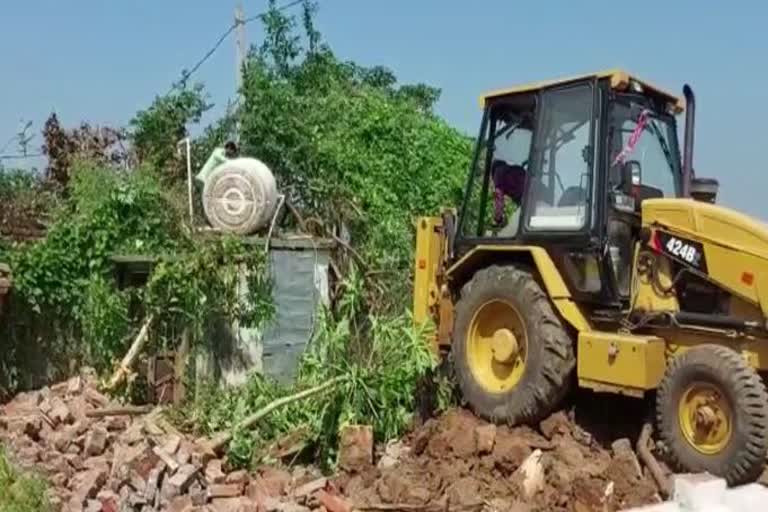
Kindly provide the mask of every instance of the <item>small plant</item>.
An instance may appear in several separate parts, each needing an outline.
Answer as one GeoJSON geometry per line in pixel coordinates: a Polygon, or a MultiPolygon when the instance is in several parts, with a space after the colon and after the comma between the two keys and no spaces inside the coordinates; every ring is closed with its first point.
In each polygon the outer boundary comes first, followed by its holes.
{"type": "Polygon", "coordinates": [[[5,452],[4,448],[0,445],[0,512],[46,512],[50,510],[49,502],[46,496],[47,487],[43,480],[31,475],[23,474],[13,467],[5,452]]]}

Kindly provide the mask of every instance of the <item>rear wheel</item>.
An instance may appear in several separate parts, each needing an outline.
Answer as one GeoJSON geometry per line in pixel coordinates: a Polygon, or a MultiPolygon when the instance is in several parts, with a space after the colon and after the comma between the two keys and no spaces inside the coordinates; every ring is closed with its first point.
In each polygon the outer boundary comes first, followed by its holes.
{"type": "Polygon", "coordinates": [[[514,423],[530,423],[540,420],[557,406],[567,391],[575,364],[572,340],[557,317],[547,296],[530,272],[514,266],[491,266],[477,272],[463,288],[455,309],[455,320],[452,350],[457,378],[464,398],[475,412],[486,419],[514,423]]]}
{"type": "Polygon", "coordinates": [[[657,393],[657,418],[661,437],[668,449],[673,462],[680,469],[693,472],[705,471],[723,478],[732,486],[753,481],[763,472],[768,444],[768,394],[760,377],[736,351],[717,345],[703,345],[691,349],[674,358],[669,365],[657,393]]]}

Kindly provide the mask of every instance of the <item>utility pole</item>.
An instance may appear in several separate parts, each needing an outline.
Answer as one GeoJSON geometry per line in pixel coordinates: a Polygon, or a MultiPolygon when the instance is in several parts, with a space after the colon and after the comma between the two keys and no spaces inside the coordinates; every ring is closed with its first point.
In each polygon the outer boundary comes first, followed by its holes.
{"type": "MultiPolygon", "coordinates": [[[[234,23],[236,28],[236,81],[238,102],[237,100],[238,107],[242,108],[244,102],[244,98],[242,93],[243,81],[243,76],[242,71],[246,56],[245,16],[242,1],[238,1],[235,11],[235,19],[234,23]]],[[[240,123],[239,116],[237,116],[235,140],[238,145],[240,144],[240,123]]]]}

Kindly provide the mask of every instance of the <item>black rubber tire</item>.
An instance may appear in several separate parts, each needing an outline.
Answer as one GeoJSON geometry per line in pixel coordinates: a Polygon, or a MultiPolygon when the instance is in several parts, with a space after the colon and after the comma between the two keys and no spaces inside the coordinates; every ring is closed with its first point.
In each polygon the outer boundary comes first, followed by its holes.
{"type": "Polygon", "coordinates": [[[671,360],[657,393],[657,419],[660,438],[667,447],[671,461],[679,470],[693,472],[707,472],[725,479],[729,485],[738,485],[755,481],[764,469],[768,447],[768,393],[760,376],[737,352],[719,345],[701,345],[688,350],[671,360]],[[733,414],[731,439],[721,453],[709,455],[701,453],[689,444],[681,430],[678,410],[679,402],[688,386],[695,381],[705,382],[716,387],[728,403],[733,414]]]}
{"type": "Polygon", "coordinates": [[[455,318],[452,350],[456,374],[463,398],[474,412],[489,421],[513,424],[530,424],[540,421],[557,407],[569,390],[576,363],[573,341],[555,313],[548,297],[531,273],[522,267],[493,265],[478,271],[462,289],[460,298],[455,307],[455,318]],[[487,302],[496,298],[502,299],[512,304],[522,315],[528,343],[526,366],[519,382],[514,388],[502,393],[492,393],[483,388],[474,377],[468,363],[466,345],[468,328],[476,310],[487,302]]]}

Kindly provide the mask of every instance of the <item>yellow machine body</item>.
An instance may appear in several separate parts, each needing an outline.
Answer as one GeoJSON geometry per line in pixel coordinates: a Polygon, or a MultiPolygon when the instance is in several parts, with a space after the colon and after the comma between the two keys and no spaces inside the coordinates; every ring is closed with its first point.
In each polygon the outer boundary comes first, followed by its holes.
{"type": "MultiPolygon", "coordinates": [[[[542,247],[523,245],[478,245],[446,267],[447,242],[442,230],[442,218],[426,217],[418,220],[415,263],[414,320],[419,324],[433,319],[438,325],[435,348],[449,345],[452,326],[452,283],[494,261],[522,262],[535,268],[548,295],[561,317],[577,336],[577,374],[580,386],[595,390],[638,396],[657,387],[663,375],[668,357],[703,343],[714,343],[735,349],[755,368],[768,372],[768,339],[722,329],[693,328],[683,325],[675,328],[657,329],[650,334],[630,334],[619,329],[608,331],[598,329],[590,319],[586,308],[575,301],[562,276],[547,251],[542,247]]],[[[721,206],[685,199],[654,199],[645,201],[642,208],[642,225],[651,231],[661,230],[701,243],[707,264],[706,279],[730,294],[730,316],[764,324],[768,313],[768,226],[750,217],[721,206]]],[[[647,276],[640,275],[635,268],[633,296],[637,308],[647,312],[676,312],[679,306],[675,297],[660,292],[647,276]]],[[[663,287],[674,285],[669,259],[660,258],[658,277],[663,287]]],[[[638,241],[635,258],[644,249],[638,241]]]]}

